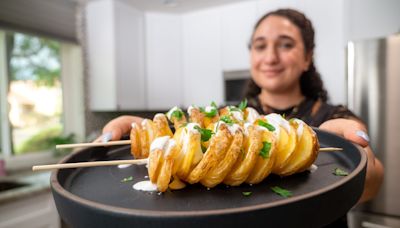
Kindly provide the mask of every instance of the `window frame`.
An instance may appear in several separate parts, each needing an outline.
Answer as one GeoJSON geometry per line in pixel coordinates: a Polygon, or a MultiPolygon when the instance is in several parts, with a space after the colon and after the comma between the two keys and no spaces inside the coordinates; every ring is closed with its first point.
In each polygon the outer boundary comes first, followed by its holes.
{"type": "MultiPolygon", "coordinates": [[[[85,135],[84,109],[83,76],[83,68],[82,51],[80,46],[76,44],[63,41],[60,41],[61,77],[63,104],[63,114],[62,118],[64,134],[74,133],[77,140],[83,139],[85,135]]],[[[61,158],[54,156],[54,152],[50,150],[46,151],[38,151],[34,153],[30,153],[21,155],[12,155],[11,130],[11,125],[8,117],[9,109],[7,104],[8,88],[9,84],[7,62],[6,36],[7,30],[0,28],[0,111],[1,115],[0,132],[0,142],[1,150],[0,159],[4,159],[6,166],[6,171],[16,171],[31,168],[33,165],[55,163],[61,158]]]]}

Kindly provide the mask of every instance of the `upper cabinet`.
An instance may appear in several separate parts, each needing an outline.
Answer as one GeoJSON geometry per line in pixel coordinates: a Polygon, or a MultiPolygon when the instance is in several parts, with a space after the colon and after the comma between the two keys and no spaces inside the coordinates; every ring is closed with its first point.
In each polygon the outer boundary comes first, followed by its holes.
{"type": "Polygon", "coordinates": [[[183,86],[184,106],[187,107],[193,104],[202,106],[207,105],[213,100],[218,104],[223,103],[223,80],[221,62],[221,27],[219,10],[216,8],[204,10],[188,13],[183,15],[183,59],[182,63],[183,69],[183,86]]]}
{"type": "Polygon", "coordinates": [[[183,106],[182,54],[182,39],[182,17],[177,15],[158,13],[146,13],[145,19],[146,23],[146,75],[147,83],[146,81],[147,106],[149,110],[165,110],[175,106],[183,106]]]}
{"type": "Polygon", "coordinates": [[[249,44],[254,24],[257,18],[256,13],[256,1],[250,1],[248,2],[244,2],[232,4],[220,8],[221,26],[221,42],[222,66],[223,70],[227,71],[249,69],[250,66],[248,44],[249,44]]]}
{"type": "Polygon", "coordinates": [[[121,1],[103,0],[88,2],[86,10],[86,28],[88,51],[90,107],[92,111],[140,110],[146,109],[145,83],[144,39],[144,13],[121,1]]]}

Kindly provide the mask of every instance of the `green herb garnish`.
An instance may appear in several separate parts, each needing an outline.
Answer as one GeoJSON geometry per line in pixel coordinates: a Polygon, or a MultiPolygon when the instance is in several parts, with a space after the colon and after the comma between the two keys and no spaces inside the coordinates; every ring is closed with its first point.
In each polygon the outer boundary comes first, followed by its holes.
{"type": "Polygon", "coordinates": [[[253,193],[251,192],[243,192],[241,193],[245,196],[249,196],[253,193]]]}
{"type": "Polygon", "coordinates": [[[194,126],[194,129],[198,130],[200,132],[201,136],[201,141],[205,142],[209,140],[211,137],[213,133],[212,130],[202,128],[198,126],[194,126]]]}
{"type": "Polygon", "coordinates": [[[234,111],[241,112],[243,111],[241,109],[234,106],[229,106],[229,111],[232,112],[234,111]]]}
{"type": "Polygon", "coordinates": [[[273,186],[275,187],[271,187],[271,190],[275,192],[277,194],[283,197],[288,198],[286,197],[291,197],[293,195],[291,191],[285,189],[277,186],[273,186]]]}
{"type": "Polygon", "coordinates": [[[217,105],[213,100],[211,103],[211,106],[217,109],[218,109],[217,105]]]}
{"type": "Polygon", "coordinates": [[[133,179],[133,177],[131,176],[127,177],[126,177],[121,180],[122,183],[132,181],[133,179]]]}
{"type": "Polygon", "coordinates": [[[335,168],[333,174],[337,176],[347,176],[349,173],[339,168],[335,168]]]}
{"type": "Polygon", "coordinates": [[[179,120],[181,120],[184,115],[183,111],[182,110],[178,108],[179,109],[175,109],[171,114],[170,117],[171,119],[175,118],[179,120]]]}
{"type": "Polygon", "coordinates": [[[263,157],[264,159],[269,158],[270,154],[269,154],[272,144],[269,142],[266,141],[261,143],[263,143],[263,146],[259,154],[259,155],[263,157]]]}
{"type": "Polygon", "coordinates": [[[274,131],[276,130],[274,126],[270,124],[265,121],[261,120],[258,120],[258,125],[259,125],[266,128],[270,131],[274,131]]]}
{"type": "Polygon", "coordinates": [[[226,116],[223,116],[219,119],[222,121],[226,123],[231,126],[232,126],[234,122],[233,121],[230,117],[225,115],[226,116]]]}
{"type": "Polygon", "coordinates": [[[247,102],[247,98],[245,98],[245,99],[241,101],[238,107],[240,110],[244,111],[247,106],[248,100],[247,102]]]}

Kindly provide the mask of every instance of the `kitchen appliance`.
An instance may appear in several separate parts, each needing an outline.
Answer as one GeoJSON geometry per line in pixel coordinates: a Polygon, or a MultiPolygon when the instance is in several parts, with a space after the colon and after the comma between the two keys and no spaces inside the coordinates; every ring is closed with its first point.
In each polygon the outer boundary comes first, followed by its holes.
{"type": "Polygon", "coordinates": [[[385,175],[382,187],[377,197],[372,201],[359,206],[349,213],[349,222],[351,227],[377,227],[381,228],[390,227],[400,227],[400,196],[399,198],[400,186],[399,178],[400,170],[400,142],[399,138],[400,124],[400,33],[386,38],[379,39],[350,42],[347,49],[348,57],[348,106],[367,123],[370,137],[370,144],[377,156],[383,164],[385,169],[385,175]]]}
{"type": "Polygon", "coordinates": [[[224,81],[224,100],[226,105],[238,105],[244,96],[244,91],[247,84],[247,80],[251,78],[249,70],[239,70],[237,71],[226,71],[223,73],[224,81]]]}

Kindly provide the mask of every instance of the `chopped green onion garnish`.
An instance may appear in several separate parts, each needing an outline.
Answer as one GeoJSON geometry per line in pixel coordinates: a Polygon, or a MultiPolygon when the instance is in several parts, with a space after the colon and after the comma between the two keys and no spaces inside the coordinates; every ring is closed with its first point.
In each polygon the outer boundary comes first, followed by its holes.
{"type": "Polygon", "coordinates": [[[273,186],[275,187],[271,187],[271,190],[275,192],[277,194],[283,197],[288,198],[286,197],[291,197],[293,195],[291,191],[285,189],[277,186],[273,186]]]}
{"type": "Polygon", "coordinates": [[[276,130],[274,126],[270,124],[265,121],[261,120],[258,120],[258,125],[259,125],[266,128],[270,131],[274,131],[276,130]]]}
{"type": "Polygon", "coordinates": [[[245,196],[249,196],[253,193],[251,192],[243,192],[241,193],[245,196]]]}
{"type": "Polygon", "coordinates": [[[226,123],[231,126],[231,124],[232,126],[234,122],[233,121],[230,117],[225,115],[226,116],[223,116],[219,119],[222,121],[226,123]]]}
{"type": "Polygon", "coordinates": [[[333,174],[337,176],[347,176],[349,173],[339,168],[335,168],[333,174]]]}
{"type": "Polygon", "coordinates": [[[266,141],[261,143],[263,143],[263,146],[259,154],[259,155],[263,157],[264,159],[269,158],[270,154],[269,154],[272,144],[269,142],[266,141]]]}
{"type": "Polygon", "coordinates": [[[213,133],[212,130],[202,128],[198,126],[194,126],[194,129],[198,130],[200,132],[201,136],[201,141],[206,142],[204,141],[208,141],[211,137],[213,133]]]}
{"type": "Polygon", "coordinates": [[[183,110],[178,109],[174,110],[171,114],[171,119],[174,118],[179,119],[177,120],[181,120],[184,114],[182,111],[183,110]]]}
{"type": "Polygon", "coordinates": [[[247,102],[247,98],[245,98],[245,99],[241,101],[238,107],[240,110],[244,111],[247,106],[248,100],[247,102]]]}
{"type": "Polygon", "coordinates": [[[218,109],[217,104],[213,101],[212,103],[211,101],[211,106],[217,109],[218,109]]]}
{"type": "Polygon", "coordinates": [[[127,182],[134,180],[133,179],[133,177],[131,176],[127,177],[126,177],[121,180],[121,182],[124,182],[122,183],[127,182]]]}

